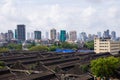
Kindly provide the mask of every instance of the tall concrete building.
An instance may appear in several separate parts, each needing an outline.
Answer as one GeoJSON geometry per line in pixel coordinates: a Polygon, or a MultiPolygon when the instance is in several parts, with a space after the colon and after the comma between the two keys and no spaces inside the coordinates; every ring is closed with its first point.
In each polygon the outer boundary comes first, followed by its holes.
{"type": "Polygon", "coordinates": [[[5,37],[5,40],[8,40],[8,33],[4,33],[5,37]]]}
{"type": "Polygon", "coordinates": [[[25,25],[21,24],[19,25],[17,25],[17,39],[20,41],[25,41],[26,39],[26,34],[25,25]]]}
{"type": "Polygon", "coordinates": [[[30,40],[31,38],[30,32],[27,32],[27,40],[30,40]]]}
{"type": "Polygon", "coordinates": [[[109,30],[105,30],[107,31],[104,31],[103,36],[103,38],[110,38],[109,30]]]}
{"type": "Polygon", "coordinates": [[[34,39],[37,40],[41,40],[41,31],[34,31],[34,39]]]}
{"type": "Polygon", "coordinates": [[[56,28],[55,30],[54,28],[50,30],[50,34],[51,40],[55,40],[56,38],[56,33],[57,35],[56,30],[56,28]]]}
{"type": "Polygon", "coordinates": [[[49,39],[49,33],[47,32],[44,34],[46,35],[46,39],[49,39]]]}
{"type": "Polygon", "coordinates": [[[8,30],[7,39],[8,40],[10,40],[14,38],[14,35],[12,30],[8,30]]]}
{"type": "Polygon", "coordinates": [[[87,41],[87,34],[85,32],[81,32],[80,35],[80,40],[84,42],[87,41]]]}
{"type": "Polygon", "coordinates": [[[34,40],[34,32],[29,33],[31,34],[31,40],[34,40]]]}
{"type": "Polygon", "coordinates": [[[97,32],[98,39],[99,38],[101,38],[101,32],[97,32]]]}
{"type": "Polygon", "coordinates": [[[16,37],[18,37],[17,30],[16,28],[15,31],[15,39],[19,39],[16,37]]]}
{"type": "Polygon", "coordinates": [[[3,41],[7,38],[5,38],[5,33],[0,33],[0,40],[4,40],[3,41]]]}
{"type": "Polygon", "coordinates": [[[56,38],[59,42],[60,38],[60,33],[58,31],[57,34],[56,38]]]}
{"type": "Polygon", "coordinates": [[[94,36],[96,35],[92,34],[88,34],[88,39],[86,40],[90,41],[94,40],[94,36]]]}
{"type": "Polygon", "coordinates": [[[69,40],[70,36],[69,38],[69,33],[67,31],[66,36],[66,40],[69,40]]]}
{"type": "Polygon", "coordinates": [[[94,41],[94,52],[99,53],[110,52],[112,54],[118,54],[118,53],[120,50],[120,41],[114,41],[109,38],[95,38],[94,41]]]}
{"type": "Polygon", "coordinates": [[[65,42],[66,40],[66,30],[61,30],[60,33],[60,40],[61,42],[65,42]]]}
{"type": "Polygon", "coordinates": [[[116,40],[116,33],[117,32],[113,31],[111,33],[111,38],[112,40],[116,40]]]}
{"type": "Polygon", "coordinates": [[[77,32],[75,31],[70,31],[69,34],[70,39],[69,37],[70,41],[74,41],[73,42],[77,40],[77,32]]]}

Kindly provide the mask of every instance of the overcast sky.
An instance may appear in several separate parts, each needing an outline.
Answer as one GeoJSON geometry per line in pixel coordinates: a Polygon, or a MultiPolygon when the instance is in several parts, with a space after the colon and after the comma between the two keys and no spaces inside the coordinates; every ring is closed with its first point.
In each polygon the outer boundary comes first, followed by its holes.
{"type": "Polygon", "coordinates": [[[107,29],[114,30],[117,32],[118,36],[120,36],[120,0],[0,0],[0,32],[5,32],[9,29],[15,30],[17,24],[25,24],[26,26],[27,32],[31,32],[35,30],[40,30],[44,32],[48,31],[53,28],[55,28],[59,31],[60,29],[64,29],[68,31],[73,30],[75,30],[80,33],[80,32],[85,31],[85,32],[93,34],[93,33],[97,33],[97,31],[101,31],[102,32],[107,29]]]}

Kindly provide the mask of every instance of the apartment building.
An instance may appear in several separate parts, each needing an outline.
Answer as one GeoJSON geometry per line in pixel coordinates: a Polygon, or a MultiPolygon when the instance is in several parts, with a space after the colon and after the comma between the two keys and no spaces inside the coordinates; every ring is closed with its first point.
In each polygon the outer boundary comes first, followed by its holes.
{"type": "Polygon", "coordinates": [[[118,53],[120,50],[120,41],[114,41],[109,38],[95,38],[94,41],[94,52],[99,53],[109,52],[114,55],[114,54],[118,54],[118,53]]]}

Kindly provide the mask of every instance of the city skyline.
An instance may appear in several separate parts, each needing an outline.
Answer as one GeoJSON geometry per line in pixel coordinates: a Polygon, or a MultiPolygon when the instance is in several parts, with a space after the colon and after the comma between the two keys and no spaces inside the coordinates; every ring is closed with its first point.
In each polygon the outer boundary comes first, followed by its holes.
{"type": "MultiPolygon", "coordinates": [[[[46,31],[46,33],[43,33],[42,29],[41,32],[40,30],[36,30],[32,32],[26,32],[26,31],[28,29],[24,28],[26,30],[24,30],[21,28],[21,30],[16,30],[18,29],[12,30],[13,29],[6,31],[8,32],[3,33],[2,31],[0,34],[0,36],[4,35],[6,38],[7,39],[18,39],[18,35],[17,35],[19,32],[16,31],[20,31],[21,34],[22,29],[23,31],[25,31],[24,34],[22,31],[23,34],[20,35],[24,35],[24,38],[27,38],[25,40],[33,39],[37,39],[37,36],[41,37],[38,39],[48,39],[55,40],[59,40],[60,34],[58,36],[58,33],[62,32],[60,31],[65,31],[66,33],[66,40],[70,40],[73,41],[78,40],[85,41],[89,39],[89,40],[93,40],[95,36],[99,38],[103,37],[104,38],[111,38],[113,40],[117,40],[115,39],[120,38],[120,36],[117,36],[117,35],[116,31],[112,31],[108,29],[103,31],[104,32],[97,32],[94,34],[83,32],[77,32],[76,30],[72,30],[70,31],[61,29],[59,32],[58,30],[54,28],[49,30],[50,31],[46,31]],[[37,31],[41,33],[38,35],[38,33],[36,34],[35,32],[37,31]],[[12,37],[9,37],[10,36],[12,37]],[[36,35],[36,38],[35,37],[36,35]]],[[[26,25],[22,24],[18,24],[21,26],[19,27],[25,26],[26,28],[26,25]]],[[[18,27],[18,25],[15,26],[18,27]]]]}
{"type": "Polygon", "coordinates": [[[1,30],[0,32],[7,32],[7,30],[13,30],[15,29],[17,24],[25,24],[26,26],[27,31],[25,32],[32,32],[36,30],[42,30],[44,34],[47,30],[48,31],[53,28],[57,29],[59,31],[63,29],[68,31],[75,30],[78,32],[84,32],[92,34],[96,34],[96,32],[103,32],[103,31],[108,29],[111,31],[115,31],[117,32],[117,36],[120,36],[119,28],[120,22],[120,5],[119,7],[120,1],[118,0],[90,0],[92,1],[86,0],[75,0],[77,1],[69,0],[60,1],[56,0],[14,0],[4,0],[0,1],[0,11],[1,9],[0,18],[1,25],[0,30],[1,30]]]}

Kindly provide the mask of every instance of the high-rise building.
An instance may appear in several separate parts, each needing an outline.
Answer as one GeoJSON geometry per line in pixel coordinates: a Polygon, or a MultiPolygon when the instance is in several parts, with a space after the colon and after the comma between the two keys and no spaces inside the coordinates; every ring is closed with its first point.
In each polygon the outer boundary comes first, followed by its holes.
{"type": "Polygon", "coordinates": [[[66,40],[69,40],[69,33],[67,31],[66,36],[66,40]]]}
{"type": "Polygon", "coordinates": [[[16,28],[15,31],[15,39],[19,39],[16,37],[18,37],[17,30],[16,28]]]}
{"type": "Polygon", "coordinates": [[[109,30],[105,30],[107,31],[104,31],[103,36],[103,38],[110,38],[109,30]]]}
{"type": "Polygon", "coordinates": [[[50,32],[51,40],[55,40],[56,38],[56,29],[51,29],[50,32]]]}
{"type": "Polygon", "coordinates": [[[8,40],[8,33],[3,34],[5,35],[5,40],[8,40]]]}
{"type": "Polygon", "coordinates": [[[3,33],[0,34],[1,38],[0,36],[1,39],[0,40],[3,40],[4,42],[5,38],[5,34],[3,33]]]}
{"type": "Polygon", "coordinates": [[[81,32],[80,35],[80,40],[84,42],[87,41],[87,34],[85,32],[81,32]]]}
{"type": "Polygon", "coordinates": [[[93,34],[88,34],[88,41],[90,41],[94,40],[94,34],[92,35],[93,34]]]}
{"type": "Polygon", "coordinates": [[[66,40],[66,31],[65,30],[61,30],[60,33],[60,40],[61,42],[65,42],[66,40]]]}
{"type": "Polygon", "coordinates": [[[7,39],[8,40],[10,40],[14,38],[13,35],[14,37],[13,31],[12,30],[8,30],[7,39]]]}
{"type": "Polygon", "coordinates": [[[101,37],[101,32],[97,32],[98,39],[99,38],[101,37]]]}
{"type": "Polygon", "coordinates": [[[58,31],[57,34],[56,39],[59,40],[60,40],[60,33],[58,31]]]}
{"type": "Polygon", "coordinates": [[[75,31],[70,31],[69,33],[70,37],[70,41],[76,41],[77,39],[77,32],[75,31]]]}
{"type": "Polygon", "coordinates": [[[34,34],[35,33],[31,32],[31,40],[34,40],[34,34]]]}
{"type": "Polygon", "coordinates": [[[111,33],[111,38],[112,40],[116,40],[116,33],[117,32],[113,31],[111,33]]]}
{"type": "Polygon", "coordinates": [[[30,36],[30,32],[27,32],[27,40],[31,39],[30,36]]]}
{"type": "Polygon", "coordinates": [[[17,39],[21,41],[25,41],[26,40],[26,36],[25,25],[21,24],[19,25],[17,25],[17,39]]]}
{"type": "Polygon", "coordinates": [[[50,33],[46,32],[46,39],[49,39],[49,34],[50,33]]]}
{"type": "Polygon", "coordinates": [[[34,31],[34,39],[37,40],[41,40],[41,31],[34,31]]]}

